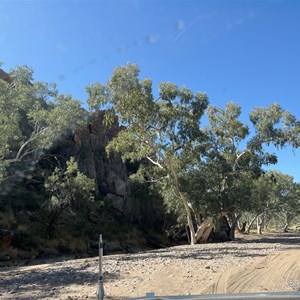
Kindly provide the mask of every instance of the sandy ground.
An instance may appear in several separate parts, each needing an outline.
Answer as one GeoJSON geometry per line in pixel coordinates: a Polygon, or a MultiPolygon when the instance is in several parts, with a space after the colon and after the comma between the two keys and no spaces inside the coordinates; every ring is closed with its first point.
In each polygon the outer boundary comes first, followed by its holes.
{"type": "MultiPolygon", "coordinates": [[[[146,292],[153,292],[157,295],[177,295],[223,293],[290,291],[300,290],[300,232],[283,234],[271,234],[260,236],[243,236],[232,242],[191,246],[187,245],[133,254],[104,256],[103,263],[105,299],[114,299],[145,296],[146,292]]],[[[9,267],[0,268],[0,299],[96,299],[98,264],[98,258],[90,258],[40,264],[9,267]]]]}

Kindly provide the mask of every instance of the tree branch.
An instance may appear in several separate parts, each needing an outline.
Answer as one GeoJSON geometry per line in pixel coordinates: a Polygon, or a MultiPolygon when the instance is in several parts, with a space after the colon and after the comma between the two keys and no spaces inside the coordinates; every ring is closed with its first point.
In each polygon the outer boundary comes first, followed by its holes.
{"type": "Polygon", "coordinates": [[[27,155],[35,151],[37,149],[30,148],[26,150],[25,149],[29,144],[35,140],[41,135],[47,132],[48,129],[49,131],[49,127],[46,127],[36,133],[32,133],[32,134],[28,140],[24,142],[22,146],[19,149],[14,159],[7,159],[8,163],[14,163],[19,162],[27,155]]]}
{"type": "Polygon", "coordinates": [[[155,161],[152,159],[150,158],[152,157],[147,156],[147,159],[155,165],[159,167],[160,169],[164,169],[162,165],[157,161],[155,161]]]}
{"type": "Polygon", "coordinates": [[[250,153],[250,152],[248,149],[244,151],[237,155],[237,157],[233,165],[233,171],[235,171],[237,165],[242,156],[246,153],[250,153]]]}

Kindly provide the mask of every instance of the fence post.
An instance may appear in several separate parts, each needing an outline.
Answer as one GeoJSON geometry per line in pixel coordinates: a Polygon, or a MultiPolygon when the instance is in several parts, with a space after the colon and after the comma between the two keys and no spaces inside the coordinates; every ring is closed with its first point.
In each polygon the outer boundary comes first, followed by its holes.
{"type": "Polygon", "coordinates": [[[103,282],[102,265],[103,249],[102,234],[100,234],[99,239],[99,269],[98,282],[97,295],[97,299],[99,300],[103,300],[104,298],[104,291],[103,282]]]}

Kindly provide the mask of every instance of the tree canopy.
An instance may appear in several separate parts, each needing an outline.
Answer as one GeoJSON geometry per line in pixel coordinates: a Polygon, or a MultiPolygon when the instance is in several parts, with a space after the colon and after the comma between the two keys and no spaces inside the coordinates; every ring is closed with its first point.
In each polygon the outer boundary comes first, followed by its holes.
{"type": "MultiPolygon", "coordinates": [[[[187,168],[185,160],[200,145],[204,135],[200,127],[200,122],[209,102],[206,93],[194,93],[185,87],[180,88],[175,84],[167,82],[160,83],[158,90],[159,96],[155,99],[152,89],[152,83],[150,79],[139,80],[139,68],[135,65],[129,65],[116,68],[107,85],[103,86],[97,83],[87,89],[89,96],[88,102],[91,108],[108,106],[107,116],[108,122],[110,116],[116,114],[121,122],[127,127],[116,136],[107,147],[107,152],[116,151],[121,153],[123,159],[138,160],[145,158],[164,172],[166,177],[172,181],[172,185],[185,208],[187,215],[187,220],[191,231],[192,243],[196,241],[190,205],[180,186],[179,179],[180,168],[187,168]]],[[[200,156],[200,152],[195,155],[200,156]]]]}
{"type": "Polygon", "coordinates": [[[21,175],[29,168],[36,163],[46,149],[50,148],[54,142],[58,140],[62,134],[70,130],[83,121],[85,112],[82,108],[79,100],[73,100],[71,96],[59,95],[55,85],[49,85],[44,82],[32,82],[33,71],[27,66],[14,68],[10,74],[10,81],[5,81],[0,79],[0,129],[1,133],[0,138],[0,183],[9,178],[21,175]]]}
{"type": "Polygon", "coordinates": [[[250,137],[249,127],[238,119],[242,110],[238,104],[228,103],[225,110],[212,106],[208,106],[208,96],[204,93],[194,93],[185,87],[180,88],[175,84],[167,82],[160,83],[158,87],[158,97],[154,97],[151,79],[139,80],[139,70],[137,66],[129,64],[123,67],[116,68],[106,86],[96,83],[86,88],[89,95],[88,103],[91,109],[107,108],[107,123],[113,115],[117,115],[119,119],[126,127],[108,144],[107,152],[115,151],[120,152],[124,160],[140,160],[145,158],[161,171],[161,178],[168,181],[164,188],[169,188],[167,199],[173,194],[174,203],[179,200],[185,211],[188,225],[190,229],[191,243],[197,242],[203,221],[203,212],[196,208],[202,195],[212,195],[213,190],[218,190],[218,194],[214,195],[219,204],[219,211],[236,212],[243,209],[249,202],[251,181],[261,174],[263,165],[276,163],[277,159],[275,155],[267,153],[263,150],[263,145],[272,143],[277,146],[282,146],[289,142],[294,147],[298,147],[299,135],[299,124],[294,116],[284,110],[277,104],[273,104],[266,108],[255,108],[251,114],[251,120],[255,128],[255,134],[250,137]],[[197,202],[190,194],[195,195],[195,189],[187,183],[193,182],[193,186],[199,186],[194,182],[199,180],[201,171],[214,169],[216,173],[207,173],[214,177],[215,188],[206,181],[206,190],[202,188],[197,193],[197,202]],[[202,117],[205,113],[206,109],[209,120],[209,126],[205,128],[200,126],[202,117]],[[241,144],[246,144],[246,148],[242,149],[241,144]],[[195,230],[194,221],[197,225],[195,230]]]}

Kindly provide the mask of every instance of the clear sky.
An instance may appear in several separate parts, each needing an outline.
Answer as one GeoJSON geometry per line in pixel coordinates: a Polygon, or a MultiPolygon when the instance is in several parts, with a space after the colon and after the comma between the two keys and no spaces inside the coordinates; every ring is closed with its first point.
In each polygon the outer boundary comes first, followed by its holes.
{"type": "MultiPolygon", "coordinates": [[[[9,71],[13,66],[27,64],[35,70],[34,79],[57,83],[60,92],[72,94],[84,103],[86,99],[85,86],[96,81],[103,83],[107,81],[115,67],[130,62],[137,63],[141,70],[141,77],[151,77],[156,85],[160,81],[170,81],[180,85],[185,85],[195,91],[204,91],[208,94],[211,104],[224,107],[225,103],[230,100],[241,104],[243,111],[242,119],[246,121],[253,106],[266,106],[274,101],[279,103],[299,118],[300,114],[299,92],[300,82],[300,1],[144,1],[49,1],[8,1],[0,0],[0,61],[4,62],[3,69],[9,71]]],[[[285,149],[278,152],[279,164],[271,167],[293,176],[300,182],[300,150],[285,149]]]]}

